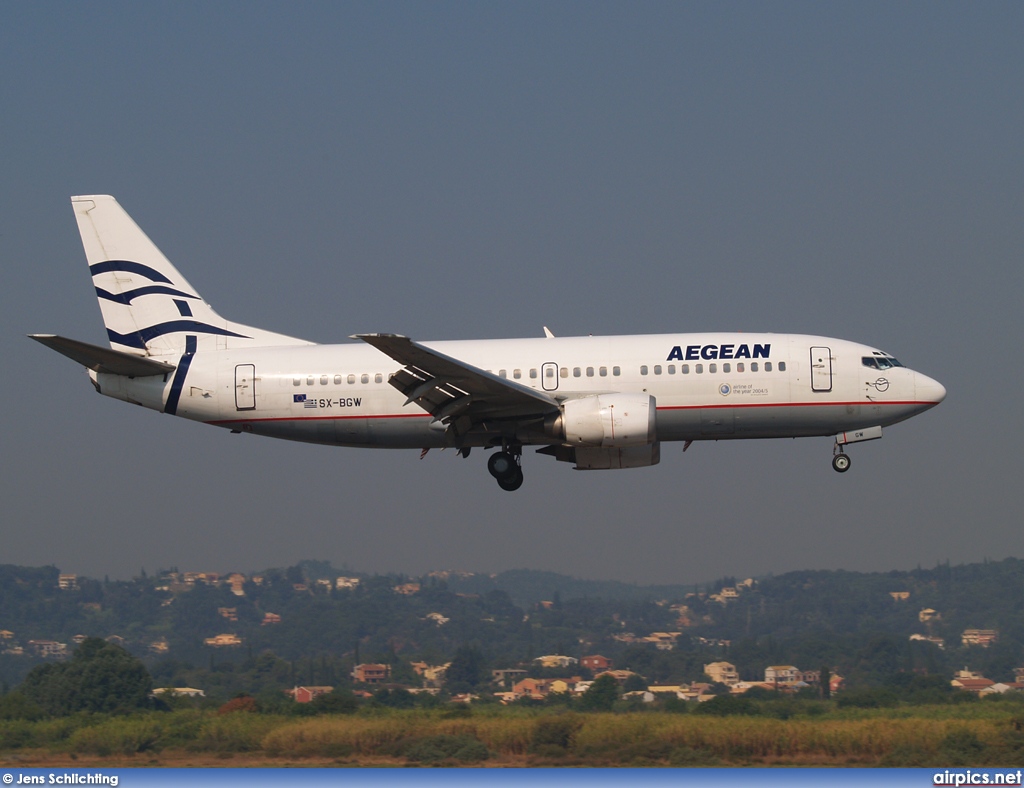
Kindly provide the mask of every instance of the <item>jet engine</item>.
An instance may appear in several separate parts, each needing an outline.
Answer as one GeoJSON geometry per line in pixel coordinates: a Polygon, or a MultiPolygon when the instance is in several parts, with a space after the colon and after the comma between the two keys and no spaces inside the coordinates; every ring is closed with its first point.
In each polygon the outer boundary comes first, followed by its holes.
{"type": "Polygon", "coordinates": [[[646,394],[613,393],[588,396],[568,400],[563,403],[559,413],[548,419],[544,427],[548,434],[576,447],[615,448],[648,445],[656,442],[656,403],[654,397],[646,394]]]}

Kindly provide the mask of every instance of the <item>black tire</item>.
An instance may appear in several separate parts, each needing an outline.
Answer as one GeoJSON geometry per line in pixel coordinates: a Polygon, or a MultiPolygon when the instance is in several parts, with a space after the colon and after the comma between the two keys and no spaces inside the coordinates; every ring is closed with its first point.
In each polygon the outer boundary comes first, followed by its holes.
{"type": "Polygon", "coordinates": [[[496,479],[500,479],[510,477],[516,473],[518,466],[512,454],[501,451],[490,456],[487,463],[487,467],[490,474],[496,479]]]}
{"type": "Polygon", "coordinates": [[[514,491],[519,489],[522,485],[524,480],[522,469],[517,467],[515,471],[511,476],[497,479],[498,486],[505,491],[514,491]]]}
{"type": "Polygon", "coordinates": [[[834,470],[840,473],[844,473],[850,468],[851,462],[849,456],[845,454],[838,454],[833,457],[832,464],[834,470]]]}

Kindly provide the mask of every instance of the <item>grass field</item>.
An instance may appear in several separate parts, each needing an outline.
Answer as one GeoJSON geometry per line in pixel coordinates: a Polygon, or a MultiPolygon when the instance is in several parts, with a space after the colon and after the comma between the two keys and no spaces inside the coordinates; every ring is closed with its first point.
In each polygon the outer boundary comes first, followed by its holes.
{"type": "Polygon", "coordinates": [[[856,765],[871,766],[1024,766],[1024,734],[1019,705],[975,704],[968,708],[947,706],[834,711],[784,719],[745,716],[723,717],[662,712],[582,713],[542,709],[487,708],[457,715],[445,710],[415,711],[367,709],[355,714],[299,718],[240,712],[229,714],[195,710],[115,716],[85,715],[45,721],[0,721],[0,763],[23,765],[277,765],[292,764],[325,765],[624,766],[856,765]]]}

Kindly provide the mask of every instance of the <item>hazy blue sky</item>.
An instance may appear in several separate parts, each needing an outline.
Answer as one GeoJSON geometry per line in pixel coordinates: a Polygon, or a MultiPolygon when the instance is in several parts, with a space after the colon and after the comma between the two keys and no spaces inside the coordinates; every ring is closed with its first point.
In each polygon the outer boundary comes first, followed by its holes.
{"type": "Polygon", "coordinates": [[[367,571],[550,569],[582,577],[665,583],[813,568],[888,570],[1024,555],[1021,482],[1024,201],[1024,8],[1021,3],[684,3],[0,2],[0,174],[2,497],[0,563],[55,564],[65,571],[118,578],[161,567],[246,571],[315,557],[367,571]],[[103,344],[105,337],[68,197],[112,193],[215,308],[229,319],[327,343],[357,332],[398,332],[422,339],[560,335],[734,330],[818,333],[878,345],[948,387],[944,405],[852,450],[853,468],[843,476],[830,469],[831,438],[663,446],[661,465],[646,470],[583,473],[527,452],[525,487],[515,495],[497,489],[480,455],[333,449],[234,435],[97,396],[75,364],[23,337],[47,331],[103,344]]]}

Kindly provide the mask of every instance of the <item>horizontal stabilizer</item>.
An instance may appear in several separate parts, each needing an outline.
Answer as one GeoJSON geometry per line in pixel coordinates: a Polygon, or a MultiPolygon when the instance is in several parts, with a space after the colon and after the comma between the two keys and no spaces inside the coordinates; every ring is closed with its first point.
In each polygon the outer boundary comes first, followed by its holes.
{"type": "Polygon", "coordinates": [[[131,377],[140,377],[166,374],[175,370],[174,365],[135,355],[50,334],[36,334],[29,337],[94,371],[131,377]]]}

